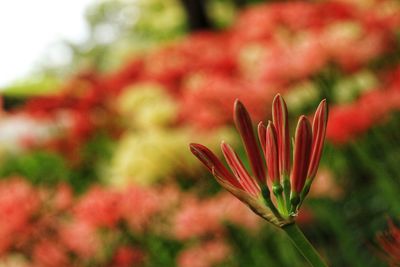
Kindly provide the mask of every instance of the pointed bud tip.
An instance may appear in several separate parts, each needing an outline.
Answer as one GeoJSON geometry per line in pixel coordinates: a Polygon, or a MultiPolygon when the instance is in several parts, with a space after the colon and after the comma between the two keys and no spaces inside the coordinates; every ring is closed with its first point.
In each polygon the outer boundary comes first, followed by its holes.
{"type": "Polygon", "coordinates": [[[327,100],[325,99],[323,99],[319,104],[317,109],[321,107],[322,108],[326,110],[327,108],[327,100]]]}
{"type": "Polygon", "coordinates": [[[274,125],[272,121],[268,121],[268,124],[266,130],[269,135],[271,131],[272,132],[273,132],[274,135],[276,135],[275,131],[276,131],[275,125],[274,125]]]}
{"type": "Polygon", "coordinates": [[[190,150],[193,154],[197,154],[202,150],[204,150],[204,146],[200,144],[194,143],[190,143],[189,146],[190,150]]]}
{"type": "Polygon", "coordinates": [[[321,106],[324,106],[325,109],[327,106],[327,100],[325,99],[323,99],[320,103],[321,106]]]}
{"type": "Polygon", "coordinates": [[[233,148],[227,143],[224,141],[222,141],[220,145],[220,147],[222,151],[224,154],[229,153],[235,153],[233,148]]]}
{"type": "Polygon", "coordinates": [[[323,99],[318,106],[316,111],[314,115],[314,121],[319,118],[323,120],[326,124],[328,117],[328,106],[326,100],[327,99],[323,99]]]}
{"type": "Polygon", "coordinates": [[[273,141],[277,147],[278,144],[277,143],[277,135],[275,126],[272,121],[268,121],[267,132],[268,138],[273,138],[273,141]]]}
{"type": "Polygon", "coordinates": [[[301,115],[299,118],[298,123],[301,124],[299,123],[304,123],[309,122],[306,116],[305,115],[301,115]]]}
{"type": "Polygon", "coordinates": [[[281,103],[285,103],[284,99],[280,93],[276,94],[273,100],[273,106],[277,104],[275,103],[278,103],[278,101],[281,103]]]}
{"type": "Polygon", "coordinates": [[[238,106],[243,106],[243,104],[237,97],[234,102],[234,107],[236,108],[238,106]]]}
{"type": "Polygon", "coordinates": [[[220,144],[221,149],[225,149],[224,148],[229,146],[229,144],[227,144],[223,139],[220,144]]]}
{"type": "Polygon", "coordinates": [[[281,94],[279,93],[277,93],[274,98],[274,102],[276,99],[282,98],[281,94]]]}
{"type": "Polygon", "coordinates": [[[196,143],[190,143],[189,146],[190,150],[195,149],[198,144],[196,143]]]}
{"type": "Polygon", "coordinates": [[[242,102],[238,99],[236,99],[234,103],[233,111],[233,115],[235,123],[238,124],[243,124],[239,121],[248,120],[247,116],[248,117],[249,116],[247,110],[242,102]]]}
{"type": "Polygon", "coordinates": [[[309,120],[308,119],[305,115],[301,115],[298,121],[298,123],[296,129],[296,137],[298,133],[306,131],[307,135],[312,135],[311,129],[311,125],[309,120]]]}

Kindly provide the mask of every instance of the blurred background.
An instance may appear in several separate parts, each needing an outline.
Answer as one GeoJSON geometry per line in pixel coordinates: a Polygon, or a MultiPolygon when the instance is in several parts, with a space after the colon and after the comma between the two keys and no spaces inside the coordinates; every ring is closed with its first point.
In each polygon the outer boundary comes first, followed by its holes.
{"type": "Polygon", "coordinates": [[[400,231],[397,226],[400,212],[400,3],[396,0],[265,1],[247,0],[163,0],[39,1],[30,2],[20,0],[0,2],[0,74],[1,102],[0,121],[0,266],[37,267],[85,266],[202,267],[256,267],[309,266],[283,233],[255,216],[248,208],[222,189],[189,152],[189,142],[203,143],[219,153],[220,140],[233,144],[244,160],[244,152],[232,121],[232,104],[237,97],[248,107],[255,124],[271,118],[271,102],[276,93],[281,93],[287,102],[293,131],[299,114],[312,114],[321,99],[327,98],[330,110],[326,145],[320,168],[309,197],[298,219],[301,228],[331,266],[371,267],[398,266],[400,259],[400,231]]]}

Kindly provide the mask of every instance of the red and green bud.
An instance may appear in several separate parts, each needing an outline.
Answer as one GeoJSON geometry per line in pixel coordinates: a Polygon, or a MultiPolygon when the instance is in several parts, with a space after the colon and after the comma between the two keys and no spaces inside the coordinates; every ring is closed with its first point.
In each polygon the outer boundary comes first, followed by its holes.
{"type": "Polygon", "coordinates": [[[259,122],[257,129],[258,129],[258,133],[259,141],[261,145],[263,152],[265,155],[266,137],[266,128],[263,122],[259,122]]]}
{"type": "Polygon", "coordinates": [[[268,168],[268,174],[273,184],[278,184],[280,183],[279,162],[278,147],[277,136],[275,126],[271,123],[273,122],[269,122],[266,131],[266,137],[265,156],[268,168]]]}
{"type": "Polygon", "coordinates": [[[229,145],[224,142],[221,143],[221,148],[226,161],[233,172],[238,182],[240,183],[244,190],[254,196],[256,196],[260,195],[261,190],[257,183],[254,180],[249,174],[245,168],[242,162],[234,151],[229,145]]]}
{"type": "Polygon", "coordinates": [[[275,96],[273,103],[272,113],[273,117],[273,124],[275,125],[277,133],[278,148],[279,160],[279,170],[282,175],[289,175],[290,171],[290,140],[289,131],[288,112],[286,104],[284,100],[280,94],[275,96]]]}
{"type": "Polygon", "coordinates": [[[322,100],[318,107],[314,116],[312,128],[312,145],[310,163],[307,178],[313,179],[316,175],[322,154],[324,143],[327,125],[328,114],[328,110],[326,100],[322,100]]]}
{"type": "Polygon", "coordinates": [[[226,181],[235,187],[243,190],[242,185],[238,182],[236,178],[221,162],[213,152],[206,147],[200,144],[192,143],[191,142],[190,147],[191,152],[199,159],[212,174],[217,177],[226,181]]]}
{"type": "Polygon", "coordinates": [[[293,154],[293,165],[291,169],[291,160],[288,115],[286,104],[281,96],[277,95],[273,102],[273,122],[269,122],[267,128],[261,121],[258,125],[258,136],[265,158],[265,162],[260,152],[249,114],[241,102],[236,99],[234,107],[234,120],[244,145],[254,178],[249,173],[238,156],[230,146],[222,141],[221,148],[227,163],[232,171],[229,171],[207,147],[197,144],[191,144],[190,148],[192,152],[207,168],[221,185],[239,199],[245,203],[256,213],[270,222],[280,227],[292,223],[299,209],[309,190],[318,168],[322,153],[327,124],[328,111],[326,101],[322,101],[316,111],[312,126],[305,116],[301,116],[296,127],[293,154]],[[272,182],[272,194],[270,194],[270,187],[266,182],[266,163],[268,167],[268,175],[272,182]],[[271,200],[271,196],[275,196],[275,201],[271,200]]]}
{"type": "Polygon", "coordinates": [[[293,167],[291,181],[292,190],[292,194],[297,195],[301,192],[304,186],[309,166],[311,149],[312,139],[312,135],[311,126],[308,120],[305,116],[301,116],[298,122],[295,135],[294,153],[293,162],[293,167]]]}
{"type": "Polygon", "coordinates": [[[253,129],[253,125],[248,112],[242,103],[237,99],[234,104],[234,120],[237,130],[238,130],[244,144],[245,148],[253,173],[260,183],[265,183],[265,168],[255,136],[253,129]]]}

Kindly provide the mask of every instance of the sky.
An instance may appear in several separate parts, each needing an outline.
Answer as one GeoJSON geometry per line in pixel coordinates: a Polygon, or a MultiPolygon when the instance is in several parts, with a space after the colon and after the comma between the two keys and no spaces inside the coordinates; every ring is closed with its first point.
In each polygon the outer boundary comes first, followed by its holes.
{"type": "MultiPolygon", "coordinates": [[[[84,16],[85,10],[93,0],[10,0],[8,1],[0,1],[0,88],[4,87],[16,80],[26,77],[31,71],[35,65],[49,53],[49,48],[54,46],[62,39],[70,40],[76,42],[83,41],[87,35],[88,31],[85,23],[84,16]]],[[[63,61],[67,56],[60,51],[53,56],[54,60],[63,61]]]]}

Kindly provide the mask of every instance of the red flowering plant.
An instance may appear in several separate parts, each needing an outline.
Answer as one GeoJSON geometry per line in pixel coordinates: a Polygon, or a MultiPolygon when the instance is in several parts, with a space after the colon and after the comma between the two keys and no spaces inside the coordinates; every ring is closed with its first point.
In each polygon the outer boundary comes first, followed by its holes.
{"type": "Polygon", "coordinates": [[[295,220],[299,209],[308,193],[318,168],[322,153],[326,131],[328,111],[326,101],[322,100],[315,113],[312,125],[304,114],[299,118],[295,134],[293,154],[293,167],[291,163],[288,112],[284,99],[278,94],[274,99],[272,108],[273,120],[268,122],[267,127],[261,121],[258,125],[258,137],[262,148],[261,152],[253,130],[252,121],[244,105],[237,99],[234,105],[234,121],[244,144],[254,178],[249,173],[241,160],[228,143],[222,142],[221,147],[224,157],[232,172],[228,170],[212,151],[200,144],[190,144],[191,151],[207,168],[214,176],[220,185],[230,192],[244,203],[257,214],[269,222],[285,231],[312,266],[327,266],[296,225],[295,220]],[[261,153],[265,156],[265,164],[261,153]]]}
{"type": "Polygon", "coordinates": [[[390,266],[397,267],[395,266],[400,266],[400,228],[397,227],[394,222],[390,220],[389,223],[389,228],[387,232],[380,233],[377,237],[377,239],[381,247],[384,251],[385,253],[385,257],[390,265],[390,266]]]}
{"type": "Polygon", "coordinates": [[[375,89],[369,90],[361,95],[355,102],[338,105],[331,108],[329,126],[327,129],[327,139],[337,145],[344,145],[364,134],[374,127],[386,123],[392,114],[400,109],[400,68],[397,66],[395,70],[390,72],[387,78],[388,81],[381,87],[375,89]],[[354,116],[357,116],[357,120],[353,120],[354,116]]]}
{"type": "Polygon", "coordinates": [[[60,185],[57,189],[46,187],[35,187],[20,177],[0,181],[0,265],[4,264],[4,260],[19,254],[28,265],[23,266],[61,267],[66,266],[143,266],[146,256],[146,246],[129,241],[126,237],[130,233],[140,234],[151,222],[152,217],[161,211],[159,198],[163,198],[165,206],[165,193],[160,190],[132,186],[122,191],[93,186],[89,191],[78,198],[74,196],[71,188],[65,184],[60,185]]]}

